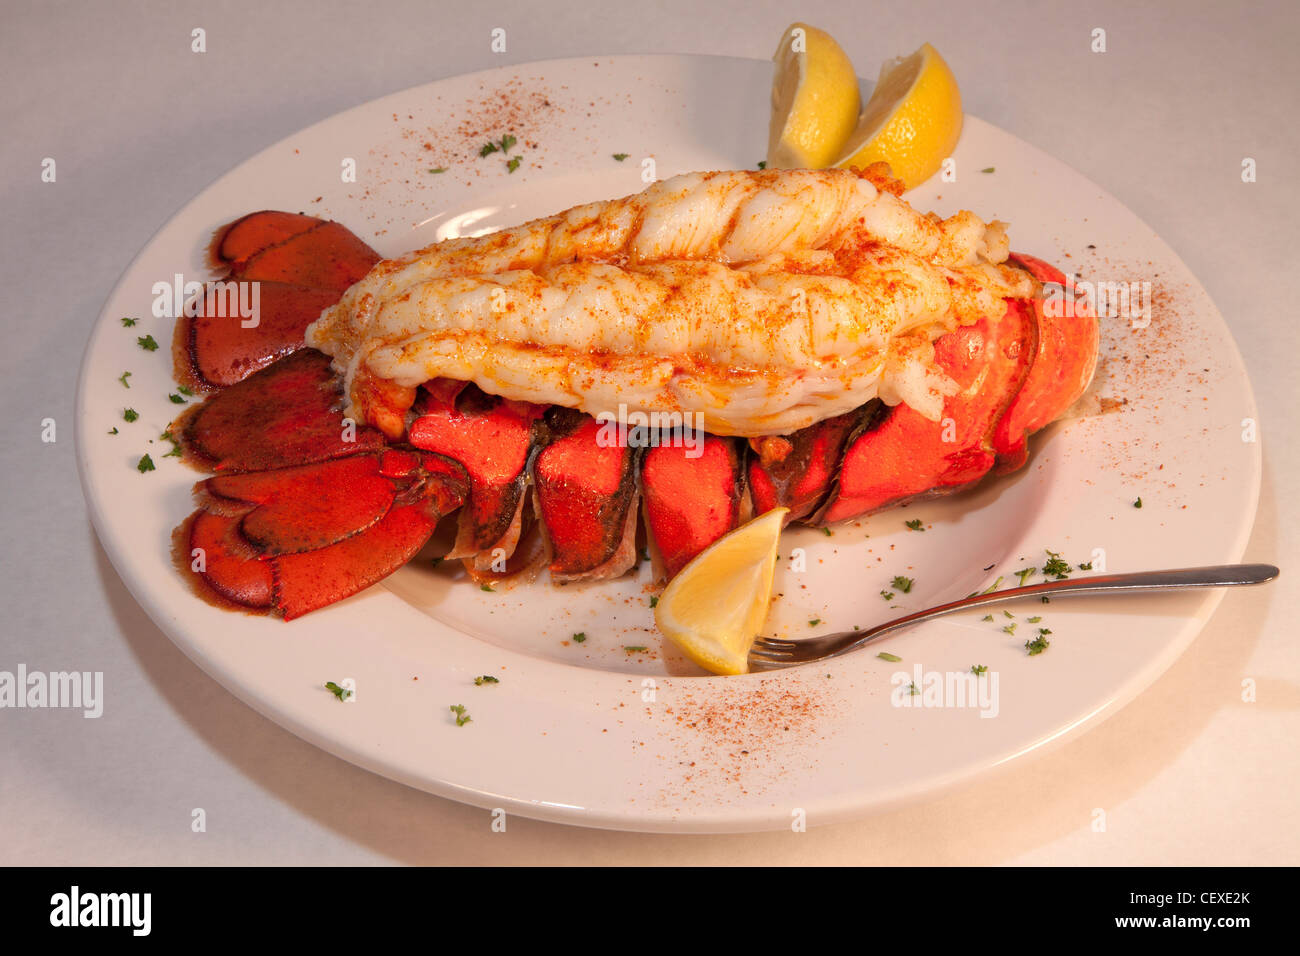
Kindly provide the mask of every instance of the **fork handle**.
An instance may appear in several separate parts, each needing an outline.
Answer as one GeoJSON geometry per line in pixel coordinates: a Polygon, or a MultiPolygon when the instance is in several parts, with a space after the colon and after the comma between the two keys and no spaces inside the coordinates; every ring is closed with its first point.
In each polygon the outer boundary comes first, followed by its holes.
{"type": "Polygon", "coordinates": [[[913,613],[862,632],[862,638],[837,652],[835,656],[849,651],[887,632],[925,620],[962,610],[1021,598],[1057,594],[1088,594],[1149,591],[1260,584],[1276,578],[1281,571],[1276,566],[1265,564],[1239,564],[1099,575],[1085,578],[1058,580],[977,595],[913,613]]]}

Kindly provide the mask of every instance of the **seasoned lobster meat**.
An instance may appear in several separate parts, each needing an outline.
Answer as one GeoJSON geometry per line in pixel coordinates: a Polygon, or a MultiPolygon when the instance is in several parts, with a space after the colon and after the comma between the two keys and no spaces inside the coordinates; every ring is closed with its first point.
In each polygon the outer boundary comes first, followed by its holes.
{"type": "Polygon", "coordinates": [[[1098,322],[1084,309],[1062,317],[1043,309],[1042,284],[1067,285],[1064,275],[1038,259],[1009,252],[1003,225],[964,212],[944,220],[912,211],[882,168],[858,172],[792,170],[693,174],[664,181],[635,196],[580,207],[483,238],[448,241],[383,262],[340,225],[290,213],[257,212],[220,231],[211,253],[228,278],[261,283],[272,311],[250,335],[205,318],[177,322],[177,368],[214,394],[171,426],[190,463],[216,474],[195,486],[199,510],[177,531],[177,553],[203,556],[193,575],[219,601],[292,618],[342,599],[396,571],[428,541],[441,517],[460,511],[454,550],[477,581],[496,580],[546,565],[555,584],[615,577],[637,565],[639,518],[659,577],[670,576],[748,517],[784,505],[790,521],[822,526],[926,496],[949,493],[1025,464],[1029,435],[1061,416],[1087,388],[1098,360],[1098,322]],[[677,430],[645,445],[605,421],[613,411],[668,413],[677,430]]]}

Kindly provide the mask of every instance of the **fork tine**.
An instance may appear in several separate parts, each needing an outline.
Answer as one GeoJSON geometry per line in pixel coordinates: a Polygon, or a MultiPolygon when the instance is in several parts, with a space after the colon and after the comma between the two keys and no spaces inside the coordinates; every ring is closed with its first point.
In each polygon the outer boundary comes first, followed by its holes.
{"type": "Polygon", "coordinates": [[[794,642],[760,636],[754,640],[753,647],[768,650],[792,650],[797,646],[794,642]]]}
{"type": "Polygon", "coordinates": [[[793,655],[793,651],[787,650],[777,650],[762,648],[755,646],[750,651],[748,656],[752,659],[771,661],[783,661],[792,659],[793,655]]]}

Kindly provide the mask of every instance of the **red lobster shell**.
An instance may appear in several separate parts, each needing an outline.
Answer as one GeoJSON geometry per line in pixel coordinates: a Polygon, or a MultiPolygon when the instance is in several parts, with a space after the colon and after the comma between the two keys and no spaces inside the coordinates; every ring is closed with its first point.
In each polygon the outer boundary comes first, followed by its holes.
{"type": "MultiPolygon", "coordinates": [[[[598,420],[576,410],[507,401],[460,382],[436,379],[423,387],[402,444],[342,418],[338,386],[327,357],[302,345],[305,327],[380,258],[340,224],[282,212],[263,211],[244,217],[217,233],[211,257],[232,280],[261,282],[261,323],[244,329],[237,318],[183,317],[177,324],[173,349],[178,379],[213,395],[173,425],[188,462],[216,474],[195,486],[199,508],[178,531],[179,545],[206,592],[235,606],[296,617],[361,591],[409,561],[428,542],[439,520],[459,510],[454,556],[480,578],[517,571],[524,539],[540,534],[543,557],[556,583],[619,576],[637,564],[637,519],[641,516],[660,576],[672,576],[708,545],[753,515],[784,505],[793,521],[819,526],[867,515],[920,497],[951,493],[1025,464],[1029,435],[1062,415],[1086,390],[1098,359],[1098,322],[1089,314],[1054,317],[1041,298],[1007,300],[1004,313],[954,331],[934,342],[936,362],[959,386],[936,423],[904,405],[886,406],[876,400],[783,438],[741,439],[707,435],[699,447],[604,441],[598,420]]],[[[1013,254],[1010,260],[1042,283],[1067,284],[1061,272],[1034,257],[1013,254]]]]}

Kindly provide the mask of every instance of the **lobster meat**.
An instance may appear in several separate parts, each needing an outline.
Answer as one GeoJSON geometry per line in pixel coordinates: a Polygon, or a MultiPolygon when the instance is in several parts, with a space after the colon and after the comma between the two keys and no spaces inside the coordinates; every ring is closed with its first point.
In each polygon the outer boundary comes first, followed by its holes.
{"type": "MultiPolygon", "coordinates": [[[[575,211],[482,239],[445,243],[385,262],[342,225],[298,214],[263,210],[219,230],[210,254],[224,281],[261,282],[262,317],[255,329],[204,311],[178,319],[172,351],[179,380],[210,395],[172,425],[187,462],[211,474],[194,488],[198,509],[177,531],[177,548],[207,596],[221,603],[292,619],[356,593],[398,569],[425,546],[441,519],[456,514],[455,557],[481,582],[547,569],[554,583],[615,578],[638,564],[641,526],[659,579],[671,577],[711,543],[753,516],[784,505],[791,521],[822,527],[931,495],[948,494],[1025,465],[1029,435],[1055,420],[1083,394],[1091,380],[1098,354],[1098,322],[1083,309],[1061,318],[1044,308],[1043,283],[1068,284],[1059,270],[1034,257],[1006,252],[1000,227],[964,214],[946,221],[913,215],[884,171],[875,168],[840,180],[841,171],[716,174],[666,187],[696,204],[711,189],[726,209],[711,239],[697,222],[688,240],[660,224],[664,190],[575,211]],[[656,283],[702,275],[737,288],[812,289],[839,318],[832,339],[865,308],[875,329],[836,359],[812,340],[822,385],[802,392],[777,380],[755,405],[752,369],[725,370],[696,358],[648,399],[678,412],[712,409],[696,442],[614,440],[588,400],[535,401],[570,395],[586,373],[589,396],[627,379],[633,366],[607,348],[615,316],[601,311],[585,332],[568,326],[561,337],[572,352],[565,366],[519,385],[487,354],[469,375],[442,374],[469,363],[465,326],[477,335],[491,319],[464,318],[492,288],[505,288],[520,327],[547,326],[578,295],[659,294],[656,283]],[[763,189],[807,203],[809,188],[832,192],[814,225],[794,223],[763,189]],[[745,218],[746,201],[784,223],[774,234],[745,218]],[[890,362],[919,354],[925,374],[897,372],[891,385],[890,362]],[[359,341],[377,329],[402,333],[374,345],[359,341]],[[408,360],[414,353],[439,356],[422,367],[408,360]],[[812,418],[800,428],[778,428],[793,417],[812,418]],[[682,386],[691,373],[708,387],[682,386]],[[872,298],[873,282],[893,296],[872,298]],[[858,204],[845,218],[845,194],[858,204]]],[[[666,324],[679,321],[667,294],[632,304],[666,324]]],[[[742,327],[736,302],[772,306],[749,292],[725,302],[727,329],[742,327]]],[[[783,361],[800,361],[798,348],[786,344],[783,361]]],[[[528,341],[501,342],[523,353],[528,341]]],[[[802,385],[804,372],[780,371],[802,385]]]]}

